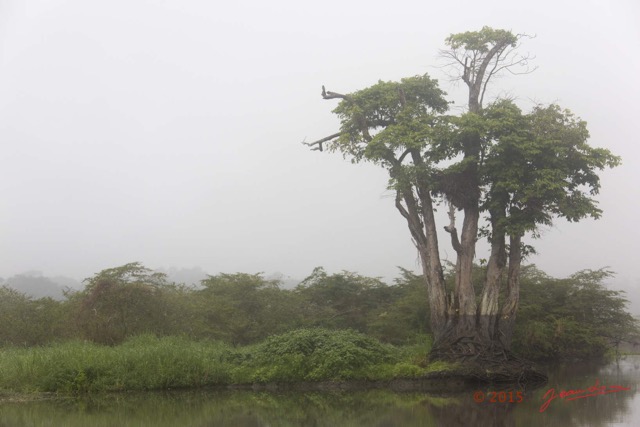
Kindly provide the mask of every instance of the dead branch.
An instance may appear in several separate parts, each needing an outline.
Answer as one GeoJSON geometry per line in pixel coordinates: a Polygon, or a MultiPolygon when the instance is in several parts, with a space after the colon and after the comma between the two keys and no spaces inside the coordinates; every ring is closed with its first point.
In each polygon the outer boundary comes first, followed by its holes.
{"type": "Polygon", "coordinates": [[[322,87],[322,92],[321,94],[324,99],[337,99],[335,98],[341,99],[345,99],[349,100],[350,99],[349,95],[346,95],[334,92],[328,91],[326,91],[324,84],[322,87]]]}
{"type": "Polygon", "coordinates": [[[326,142],[334,139],[340,136],[344,132],[338,132],[331,135],[316,141],[309,143],[302,141],[302,144],[305,145],[312,147],[317,145],[318,146],[314,148],[310,151],[323,151],[323,147],[322,144],[326,142]]]}

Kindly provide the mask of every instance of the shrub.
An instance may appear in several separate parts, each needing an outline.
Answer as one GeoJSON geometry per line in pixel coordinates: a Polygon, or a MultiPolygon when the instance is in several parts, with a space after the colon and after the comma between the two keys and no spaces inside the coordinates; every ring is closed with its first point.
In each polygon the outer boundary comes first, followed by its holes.
{"type": "Polygon", "coordinates": [[[330,380],[339,380],[368,377],[367,371],[376,365],[398,361],[398,353],[394,347],[382,343],[372,338],[351,330],[333,331],[322,329],[301,329],[269,338],[255,347],[249,363],[256,368],[253,380],[258,382],[307,380],[307,381],[330,380]]]}

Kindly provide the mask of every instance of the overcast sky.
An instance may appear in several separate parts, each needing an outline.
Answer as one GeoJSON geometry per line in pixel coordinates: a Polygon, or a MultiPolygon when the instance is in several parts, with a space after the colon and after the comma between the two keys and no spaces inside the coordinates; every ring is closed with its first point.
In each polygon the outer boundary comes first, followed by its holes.
{"type": "MultiPolygon", "coordinates": [[[[552,275],[565,276],[581,269],[611,266],[625,287],[640,286],[640,226],[640,152],[638,136],[640,85],[640,7],[635,0],[585,1],[340,1],[304,2],[287,0],[222,2],[183,0],[40,0],[0,0],[0,276],[6,277],[28,270],[83,279],[102,269],[138,260],[149,267],[201,267],[208,272],[279,272],[302,279],[320,264],[333,273],[344,269],[371,276],[396,277],[397,266],[420,270],[406,225],[394,208],[385,170],[366,164],[352,165],[338,154],[311,152],[299,142],[319,139],[338,130],[338,119],[330,113],[337,102],[321,99],[321,85],[344,94],[386,80],[427,73],[439,80],[451,99],[464,106],[464,89],[447,81],[437,56],[448,34],[490,26],[538,36],[525,42],[522,49],[536,56],[534,74],[500,78],[490,95],[512,95],[525,110],[537,102],[556,102],[588,121],[592,145],[607,148],[623,158],[623,166],[602,173],[601,220],[570,224],[559,221],[534,243],[540,254],[530,260],[552,275]]],[[[442,258],[453,260],[453,252],[443,240],[442,258]]]]}

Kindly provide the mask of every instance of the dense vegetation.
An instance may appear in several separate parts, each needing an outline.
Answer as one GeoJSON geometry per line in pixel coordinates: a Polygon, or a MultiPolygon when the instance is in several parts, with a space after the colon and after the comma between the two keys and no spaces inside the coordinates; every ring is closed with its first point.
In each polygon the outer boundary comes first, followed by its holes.
{"type": "Polygon", "coordinates": [[[638,320],[625,310],[627,300],[623,297],[622,292],[608,289],[602,283],[613,274],[606,270],[586,270],[578,272],[565,279],[554,279],[532,266],[523,268],[522,277],[522,300],[514,340],[517,351],[537,360],[582,360],[603,358],[608,352],[613,351],[618,354],[622,343],[630,344],[638,350],[640,342],[638,320]]]}
{"type": "MultiPolygon", "coordinates": [[[[428,363],[427,356],[432,346],[424,280],[404,269],[393,285],[349,272],[329,274],[320,267],[293,289],[282,289],[277,281],[264,279],[260,274],[221,274],[207,278],[198,288],[167,282],[166,276],[134,263],[102,271],[86,281],[83,291],[67,292],[66,299],[32,298],[6,287],[0,287],[0,389],[21,392],[74,392],[168,389],[236,384],[311,381],[378,380],[420,377],[433,370],[442,371],[456,367],[442,362],[428,363]]],[[[611,274],[604,270],[579,272],[566,279],[553,279],[531,265],[523,269],[521,310],[513,348],[529,357],[546,360],[602,358],[621,343],[638,341],[637,321],[625,311],[626,301],[619,292],[609,290],[601,283],[611,274]]],[[[483,277],[483,267],[476,267],[476,277],[483,277]]],[[[455,284],[451,273],[447,278],[449,286],[455,284]]]]}
{"type": "Polygon", "coordinates": [[[137,335],[116,346],[106,346],[77,340],[35,348],[8,348],[0,353],[0,390],[10,390],[14,392],[55,392],[76,393],[100,391],[162,390],[235,384],[273,383],[308,381],[383,380],[397,378],[416,378],[435,370],[439,372],[456,367],[439,362],[427,366],[424,362],[430,343],[399,347],[381,343],[375,339],[351,330],[335,331],[319,328],[297,330],[271,337],[258,344],[238,347],[219,341],[196,341],[183,337],[159,337],[149,334],[137,335]]]}
{"type": "MultiPolygon", "coordinates": [[[[386,344],[413,345],[430,341],[429,310],[425,296],[425,284],[420,276],[404,269],[391,286],[379,280],[348,272],[329,274],[320,267],[293,289],[281,289],[278,281],[265,279],[259,274],[221,274],[207,278],[198,288],[168,282],[164,274],[151,271],[136,262],[119,267],[105,270],[86,280],[83,291],[70,291],[62,301],[45,298],[35,299],[6,287],[0,287],[0,347],[29,347],[80,340],[113,347],[136,335],[176,336],[195,341],[216,341],[230,348],[261,343],[273,345],[275,335],[306,328],[329,330],[351,330],[386,344]]],[[[531,265],[521,273],[522,291],[520,312],[514,337],[515,352],[540,360],[601,358],[622,342],[639,342],[637,322],[626,310],[626,301],[621,292],[608,290],[602,282],[612,274],[603,270],[579,272],[565,279],[553,279],[531,265]]],[[[481,279],[483,267],[476,266],[477,277],[481,279]]],[[[453,287],[453,277],[448,274],[449,285],[453,287]]]]}

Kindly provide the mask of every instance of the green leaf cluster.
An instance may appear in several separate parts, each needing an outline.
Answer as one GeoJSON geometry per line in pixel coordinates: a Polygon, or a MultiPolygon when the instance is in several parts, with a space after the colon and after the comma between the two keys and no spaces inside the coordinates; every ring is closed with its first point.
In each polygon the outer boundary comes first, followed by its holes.
{"type": "Polygon", "coordinates": [[[269,338],[254,349],[251,365],[259,367],[253,380],[259,382],[309,380],[307,381],[330,380],[342,380],[360,377],[373,365],[396,362],[398,354],[393,348],[365,335],[350,330],[332,331],[325,329],[314,328],[297,330],[281,335],[269,338]]]}
{"type": "Polygon", "coordinates": [[[0,346],[7,345],[33,346],[48,343],[57,339],[64,339],[70,335],[66,329],[68,324],[63,303],[48,297],[35,299],[8,287],[0,286],[0,346]]]}
{"type": "Polygon", "coordinates": [[[575,221],[588,217],[599,218],[601,212],[592,196],[598,194],[600,181],[597,171],[620,164],[620,159],[604,149],[590,147],[587,142],[589,135],[585,122],[576,117],[568,110],[562,110],[558,105],[538,106],[526,115],[511,101],[502,100],[494,103],[482,111],[485,127],[482,131],[484,161],[481,165],[482,176],[485,193],[483,208],[490,212],[503,212],[501,218],[508,233],[517,234],[536,232],[538,225],[550,225],[554,217],[575,221]]]}
{"type": "Polygon", "coordinates": [[[296,295],[290,292],[285,292],[280,289],[280,283],[276,280],[265,280],[261,274],[247,274],[243,273],[229,274],[222,274],[210,276],[202,282],[203,289],[196,291],[194,297],[197,309],[202,315],[203,332],[205,336],[226,341],[238,345],[249,344],[263,339],[272,334],[284,332],[300,325],[302,314],[298,308],[300,302],[296,295]]]}
{"type": "Polygon", "coordinates": [[[445,43],[453,49],[463,49],[467,51],[475,51],[481,53],[486,53],[499,41],[503,40],[511,46],[515,47],[519,38],[509,31],[500,29],[494,29],[485,25],[480,31],[469,31],[461,33],[453,34],[446,38],[445,43]]]}
{"type": "Polygon", "coordinates": [[[166,297],[170,294],[163,288],[174,288],[166,280],[166,275],[151,270],[136,262],[104,270],[85,280],[85,290],[68,294],[75,326],[82,337],[98,343],[114,345],[122,342],[128,337],[138,334],[157,331],[165,334],[171,332],[165,328],[171,323],[170,318],[178,314],[169,312],[172,307],[166,297]]]}
{"type": "Polygon", "coordinates": [[[622,292],[608,289],[603,282],[612,277],[612,273],[606,269],[581,271],[563,279],[551,278],[533,266],[528,266],[523,269],[521,281],[521,300],[513,346],[515,350],[532,358],[552,360],[584,360],[604,358],[612,348],[616,348],[623,342],[640,342],[640,330],[638,321],[626,311],[627,300],[622,292]]]}
{"type": "Polygon", "coordinates": [[[342,134],[335,143],[329,145],[330,149],[342,151],[346,155],[352,156],[353,161],[367,160],[379,163],[388,163],[395,153],[409,148],[422,149],[430,142],[437,116],[447,110],[448,104],[444,97],[444,93],[433,79],[426,75],[403,78],[400,82],[386,82],[380,81],[375,85],[351,94],[334,109],[334,113],[340,117],[342,134]]]}

